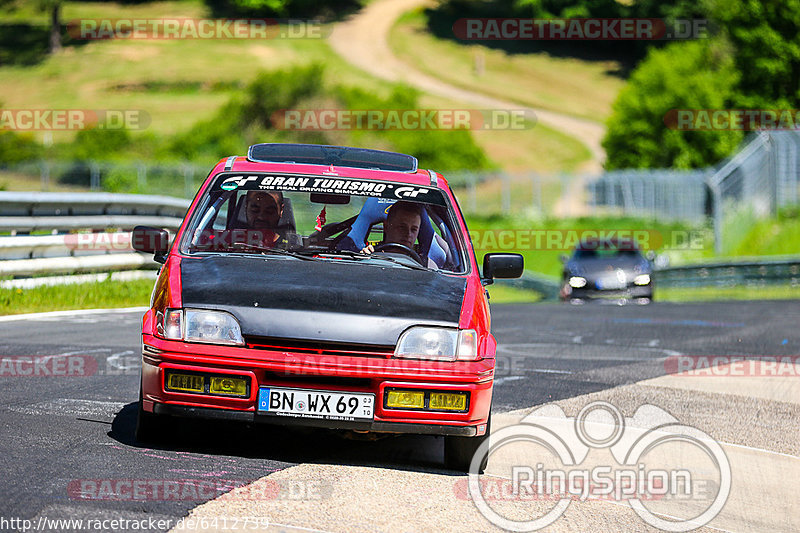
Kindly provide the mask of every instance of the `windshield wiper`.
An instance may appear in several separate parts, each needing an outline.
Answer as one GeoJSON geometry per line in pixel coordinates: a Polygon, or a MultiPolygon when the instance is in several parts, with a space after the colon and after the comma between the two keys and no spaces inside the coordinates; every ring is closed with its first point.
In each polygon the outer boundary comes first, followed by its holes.
{"type": "Polygon", "coordinates": [[[312,261],[316,259],[311,256],[279,248],[271,248],[247,243],[235,242],[231,243],[230,247],[235,248],[241,248],[249,250],[253,250],[265,254],[285,255],[304,260],[312,261]]]}

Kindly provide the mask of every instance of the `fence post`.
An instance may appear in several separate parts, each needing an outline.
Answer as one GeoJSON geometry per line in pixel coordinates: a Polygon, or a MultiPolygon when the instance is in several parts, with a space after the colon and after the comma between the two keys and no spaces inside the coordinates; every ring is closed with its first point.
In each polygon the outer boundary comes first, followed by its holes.
{"type": "Polygon", "coordinates": [[[42,161],[40,169],[41,187],[41,191],[47,191],[49,188],[50,169],[49,165],[47,161],[42,161]]]}
{"type": "Polygon", "coordinates": [[[139,164],[137,168],[137,185],[140,190],[144,190],[146,188],[147,176],[147,168],[144,164],[139,164]]]}
{"type": "Polygon", "coordinates": [[[100,173],[99,166],[96,162],[92,161],[90,164],[90,190],[98,190],[100,187],[100,173]]]}
{"type": "Polygon", "coordinates": [[[502,210],[505,215],[510,214],[511,210],[511,183],[510,175],[504,172],[503,171],[502,178],[503,182],[502,201],[502,210]]]}
{"type": "Polygon", "coordinates": [[[717,255],[722,255],[723,221],[723,207],[722,203],[723,199],[719,186],[715,184],[710,186],[712,193],[713,224],[714,234],[714,248],[717,255]]]}
{"type": "Polygon", "coordinates": [[[472,213],[477,212],[477,204],[476,181],[476,177],[474,173],[470,172],[467,174],[469,185],[470,205],[470,209],[472,213]]]}
{"type": "Polygon", "coordinates": [[[185,165],[183,169],[184,185],[184,195],[191,198],[193,190],[192,184],[194,172],[194,167],[189,165],[185,165]]]}

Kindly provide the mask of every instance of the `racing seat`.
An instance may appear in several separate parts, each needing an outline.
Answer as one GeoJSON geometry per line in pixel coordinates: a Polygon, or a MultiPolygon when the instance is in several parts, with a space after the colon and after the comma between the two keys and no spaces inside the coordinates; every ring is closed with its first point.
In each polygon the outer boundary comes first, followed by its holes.
{"type": "MultiPolygon", "coordinates": [[[[397,201],[382,198],[370,197],[365,202],[363,206],[346,237],[341,240],[337,248],[341,250],[360,251],[366,246],[366,241],[370,230],[373,225],[385,222],[389,208],[397,201]]],[[[418,240],[420,248],[419,254],[427,263],[433,262],[437,268],[441,268],[447,260],[448,254],[446,242],[434,231],[429,217],[425,208],[423,206],[418,240]]]]}

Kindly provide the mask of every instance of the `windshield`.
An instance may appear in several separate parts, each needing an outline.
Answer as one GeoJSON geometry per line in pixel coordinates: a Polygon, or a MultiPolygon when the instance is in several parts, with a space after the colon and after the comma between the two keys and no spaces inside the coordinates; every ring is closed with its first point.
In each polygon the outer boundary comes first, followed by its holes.
{"type": "Polygon", "coordinates": [[[181,252],[189,254],[256,254],[304,259],[364,261],[461,273],[466,271],[464,245],[452,208],[440,190],[433,188],[338,177],[278,175],[269,173],[228,173],[219,175],[200,201],[181,243],[181,252]]]}
{"type": "Polygon", "coordinates": [[[629,243],[601,242],[589,242],[587,243],[582,243],[581,247],[576,249],[572,259],[613,258],[637,258],[642,256],[635,244],[629,243]]]}

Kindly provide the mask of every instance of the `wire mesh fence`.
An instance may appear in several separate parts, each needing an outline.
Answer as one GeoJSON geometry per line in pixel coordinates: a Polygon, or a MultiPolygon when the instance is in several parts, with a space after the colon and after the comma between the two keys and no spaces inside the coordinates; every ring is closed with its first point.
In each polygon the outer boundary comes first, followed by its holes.
{"type": "Polygon", "coordinates": [[[39,160],[19,163],[0,167],[0,189],[40,191],[69,190],[69,189],[129,193],[154,193],[191,199],[207,175],[211,165],[204,166],[187,163],[161,163],[98,161],[57,161],[39,160]]]}
{"type": "MultiPolygon", "coordinates": [[[[561,217],[596,215],[622,215],[701,224],[710,219],[714,222],[717,251],[721,253],[725,242],[732,242],[759,218],[776,214],[781,208],[800,204],[800,133],[792,131],[753,133],[732,157],[715,167],[691,171],[654,169],[610,171],[597,176],[574,174],[543,174],[532,172],[453,172],[445,174],[465,212],[484,215],[501,214],[509,215],[524,214],[561,217]]],[[[168,163],[81,161],[33,161],[0,168],[0,189],[45,191],[73,187],[91,190],[159,194],[189,198],[193,196],[211,167],[183,162],[168,163]]]]}

